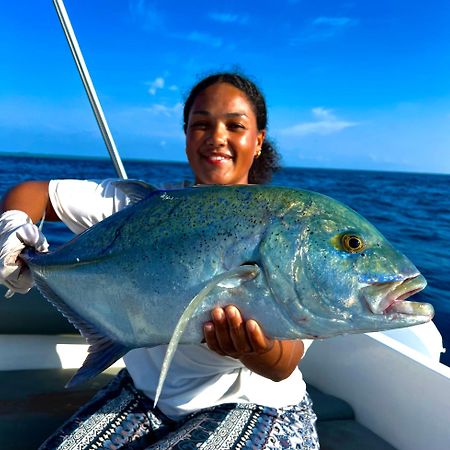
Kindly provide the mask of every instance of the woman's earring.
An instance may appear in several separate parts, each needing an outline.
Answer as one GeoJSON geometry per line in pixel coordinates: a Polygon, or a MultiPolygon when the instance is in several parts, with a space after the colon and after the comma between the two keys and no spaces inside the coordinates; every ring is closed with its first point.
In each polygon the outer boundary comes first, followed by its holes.
{"type": "Polygon", "coordinates": [[[260,157],[261,153],[261,149],[259,149],[255,155],[255,159],[258,159],[260,157]]]}

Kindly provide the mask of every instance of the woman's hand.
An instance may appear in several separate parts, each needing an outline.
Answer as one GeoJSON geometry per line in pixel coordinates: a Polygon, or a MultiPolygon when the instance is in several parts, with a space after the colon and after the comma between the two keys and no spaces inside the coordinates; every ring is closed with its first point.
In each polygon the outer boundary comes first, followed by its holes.
{"type": "Polygon", "coordinates": [[[301,340],[288,341],[274,340],[267,338],[258,323],[252,319],[245,321],[239,310],[233,304],[223,308],[215,308],[212,312],[212,321],[204,324],[204,334],[207,345],[210,349],[223,356],[228,356],[239,359],[246,367],[258,374],[276,381],[280,381],[288,377],[298,364],[303,354],[304,348],[301,340]]]}
{"type": "Polygon", "coordinates": [[[42,252],[48,251],[48,244],[45,237],[34,224],[45,215],[46,220],[59,220],[49,200],[48,187],[49,181],[26,181],[11,188],[0,201],[0,283],[6,285],[9,289],[6,295],[11,296],[14,292],[25,293],[33,286],[33,281],[28,268],[17,258],[25,246],[31,246],[42,252]]]}
{"type": "Polygon", "coordinates": [[[27,246],[33,247],[42,252],[48,251],[48,244],[46,238],[32,222],[25,212],[14,210],[3,213],[0,217],[0,283],[6,285],[9,289],[7,296],[11,296],[14,292],[23,293],[28,292],[33,285],[33,281],[30,273],[28,269],[18,258],[22,250],[27,246]]]}

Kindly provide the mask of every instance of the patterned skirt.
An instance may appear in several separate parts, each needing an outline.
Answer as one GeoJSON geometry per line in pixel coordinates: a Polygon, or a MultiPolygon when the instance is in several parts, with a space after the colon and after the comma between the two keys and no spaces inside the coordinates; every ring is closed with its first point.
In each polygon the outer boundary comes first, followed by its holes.
{"type": "Polygon", "coordinates": [[[124,368],[112,382],[100,391],[53,435],[43,443],[39,450],[83,450],[112,449],[159,450],[174,449],[183,450],[198,449],[211,450],[246,449],[258,450],[287,449],[319,449],[318,439],[315,427],[316,417],[312,409],[312,404],[308,395],[297,405],[292,407],[276,409],[253,404],[225,404],[198,411],[178,421],[171,420],[157,408],[153,408],[152,401],[136,389],[128,373],[124,368]]]}

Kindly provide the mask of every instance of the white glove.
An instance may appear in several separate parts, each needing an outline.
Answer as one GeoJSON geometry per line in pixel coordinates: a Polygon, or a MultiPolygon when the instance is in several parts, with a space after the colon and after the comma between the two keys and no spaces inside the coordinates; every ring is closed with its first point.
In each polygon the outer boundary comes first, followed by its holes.
{"type": "Polygon", "coordinates": [[[0,217],[0,283],[6,285],[9,289],[6,296],[10,297],[16,292],[23,294],[27,293],[33,285],[32,277],[28,268],[17,259],[22,250],[27,246],[34,247],[37,251],[44,252],[48,251],[48,243],[45,237],[33,223],[25,212],[14,210],[3,213],[0,217]]]}

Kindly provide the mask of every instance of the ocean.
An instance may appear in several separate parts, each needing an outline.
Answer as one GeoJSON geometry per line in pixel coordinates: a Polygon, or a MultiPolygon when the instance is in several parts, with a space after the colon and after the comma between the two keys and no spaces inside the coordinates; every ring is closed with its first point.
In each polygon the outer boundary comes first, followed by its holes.
{"type": "MultiPolygon", "coordinates": [[[[437,312],[434,321],[443,336],[445,347],[450,349],[450,248],[448,241],[450,234],[450,175],[340,170],[285,168],[275,176],[272,184],[307,189],[323,193],[345,203],[363,215],[379,229],[396,247],[410,258],[429,282],[427,288],[415,296],[416,300],[432,303],[437,312]]],[[[97,179],[116,177],[113,167],[109,159],[76,159],[27,156],[0,156],[0,196],[19,181],[64,178],[97,179]]],[[[145,161],[125,161],[124,165],[129,178],[136,178],[156,184],[173,181],[192,180],[192,175],[188,164],[145,161]]],[[[61,244],[73,236],[62,224],[47,223],[43,229],[52,246],[61,244]]],[[[443,363],[450,366],[450,350],[440,358],[443,363]]]]}

